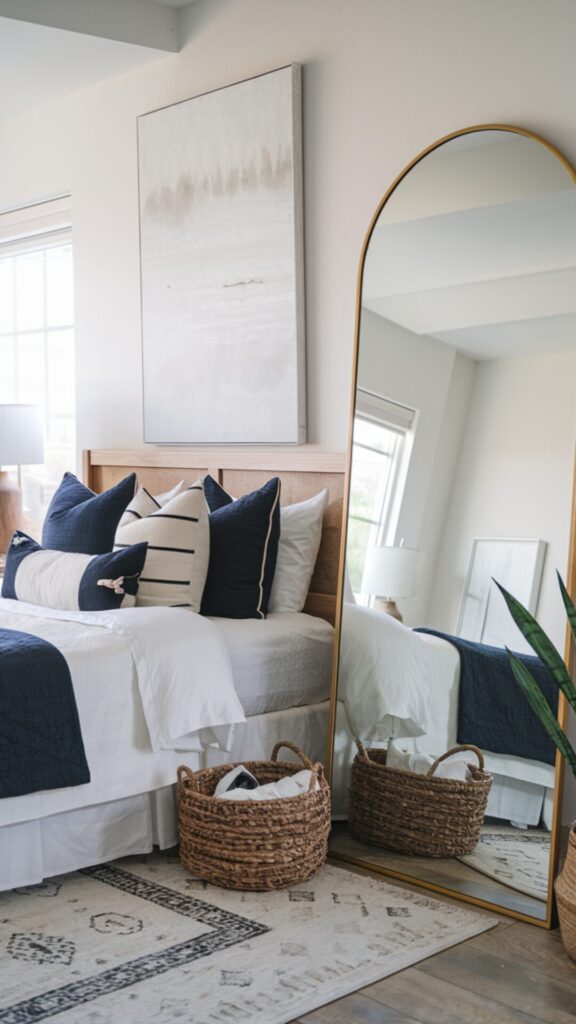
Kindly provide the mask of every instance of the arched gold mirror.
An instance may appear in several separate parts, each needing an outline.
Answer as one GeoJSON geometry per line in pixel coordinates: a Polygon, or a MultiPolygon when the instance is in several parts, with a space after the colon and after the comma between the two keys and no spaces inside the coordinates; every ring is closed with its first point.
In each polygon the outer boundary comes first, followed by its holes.
{"type": "MultiPolygon", "coordinates": [[[[571,551],[573,469],[576,429],[576,173],[554,148],[528,131],[502,125],[472,127],[439,141],[414,160],[387,192],[369,228],[360,264],[355,369],[338,667],[333,698],[332,782],[335,820],[330,849],[334,856],[549,927],[552,920],[552,881],[560,837],[561,767],[555,751],[509,671],[505,647],[531,654],[491,579],[496,578],[533,612],[559,649],[565,650],[565,617],[555,570],[575,586],[574,555],[571,551]],[[442,845],[450,826],[441,805],[434,822],[423,812],[431,797],[425,786],[412,791],[406,773],[424,778],[440,755],[461,744],[478,748],[491,783],[472,843],[442,845]],[[368,760],[397,769],[396,783],[379,802],[370,786],[380,786],[378,771],[350,781],[358,739],[369,749],[368,760]]],[[[468,750],[433,769],[437,779],[468,781],[477,755],[468,750]]],[[[458,812],[464,831],[478,810],[468,805],[458,812]]]]}

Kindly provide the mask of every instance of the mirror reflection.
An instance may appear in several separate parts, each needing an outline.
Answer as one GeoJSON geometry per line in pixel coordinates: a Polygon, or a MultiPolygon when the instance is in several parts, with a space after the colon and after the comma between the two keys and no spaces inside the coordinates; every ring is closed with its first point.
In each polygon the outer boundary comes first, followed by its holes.
{"type": "MultiPolygon", "coordinates": [[[[382,208],[366,252],[362,286],[346,561],[332,783],[336,818],[331,851],[543,920],[548,911],[550,850],[554,824],[555,751],[511,674],[505,648],[533,656],[494,584],[496,578],[530,610],[563,653],[565,620],[555,572],[567,576],[575,437],[576,323],[576,192],[570,175],[556,155],[535,139],[506,130],[480,130],[454,138],[428,154],[408,172],[382,208]],[[360,740],[369,759],[424,777],[440,756],[461,745],[477,747],[446,758],[432,770],[440,779],[481,781],[479,767],[492,779],[474,838],[465,853],[443,856],[442,836],[452,828],[440,804],[436,823],[430,828],[408,781],[385,795],[395,812],[383,813],[368,782],[350,773],[360,740]]],[[[458,810],[464,832],[476,808],[458,810]]]]}

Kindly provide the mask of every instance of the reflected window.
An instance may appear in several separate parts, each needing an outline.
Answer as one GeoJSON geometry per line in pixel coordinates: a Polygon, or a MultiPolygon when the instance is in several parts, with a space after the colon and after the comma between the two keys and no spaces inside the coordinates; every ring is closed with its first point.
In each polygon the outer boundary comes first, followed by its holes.
{"type": "Polygon", "coordinates": [[[358,389],[354,424],[349,519],[347,543],[347,567],[351,586],[357,603],[368,604],[368,597],[361,594],[361,585],[367,549],[371,546],[382,543],[393,543],[398,514],[414,432],[415,411],[385,399],[362,389],[358,389]]]}

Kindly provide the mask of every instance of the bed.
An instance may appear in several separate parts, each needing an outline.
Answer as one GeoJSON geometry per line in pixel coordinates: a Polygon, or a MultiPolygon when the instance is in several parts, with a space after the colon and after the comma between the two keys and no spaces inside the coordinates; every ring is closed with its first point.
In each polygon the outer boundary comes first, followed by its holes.
{"type": "MultiPolygon", "coordinates": [[[[350,769],[356,750],[354,736],[358,735],[365,743],[383,747],[393,738],[403,750],[420,751],[437,756],[457,744],[461,662],[459,653],[451,643],[437,636],[414,632],[379,611],[346,603],[342,617],[342,638],[332,780],[334,817],[346,818],[350,769]]],[[[493,751],[483,746],[486,765],[494,779],[486,812],[488,816],[524,826],[552,825],[555,772],[554,764],[493,751]]]]}
{"type": "Polygon", "coordinates": [[[149,852],[155,843],[164,849],[177,843],[174,780],[177,765],[184,762],[194,769],[221,762],[265,758],[279,739],[290,738],[316,759],[325,759],[344,480],[344,456],[308,448],[291,450],[160,449],[137,451],[88,451],[84,458],[84,482],[96,492],[106,491],[133,470],[151,494],[167,490],[183,478],[191,481],[207,473],[236,497],[258,488],[272,476],[281,477],[283,505],[301,502],[326,488],[329,494],[315,570],[303,612],[272,612],[265,621],[206,618],[178,608],[130,608],[103,614],[59,613],[5,599],[0,600],[0,627],[32,633],[58,646],[70,667],[91,777],[87,784],[0,799],[0,889],[33,885],[50,876],[122,856],[149,852]],[[189,635],[191,618],[198,622],[193,636],[189,635]]]}

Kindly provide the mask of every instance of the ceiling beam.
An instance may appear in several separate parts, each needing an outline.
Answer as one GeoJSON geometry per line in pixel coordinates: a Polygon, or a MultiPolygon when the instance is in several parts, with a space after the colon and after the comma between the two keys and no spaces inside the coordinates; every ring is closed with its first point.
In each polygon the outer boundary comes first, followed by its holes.
{"type": "Polygon", "coordinates": [[[144,0],[0,0],[0,17],[117,41],[176,53],[179,48],[179,10],[144,0]]]}

